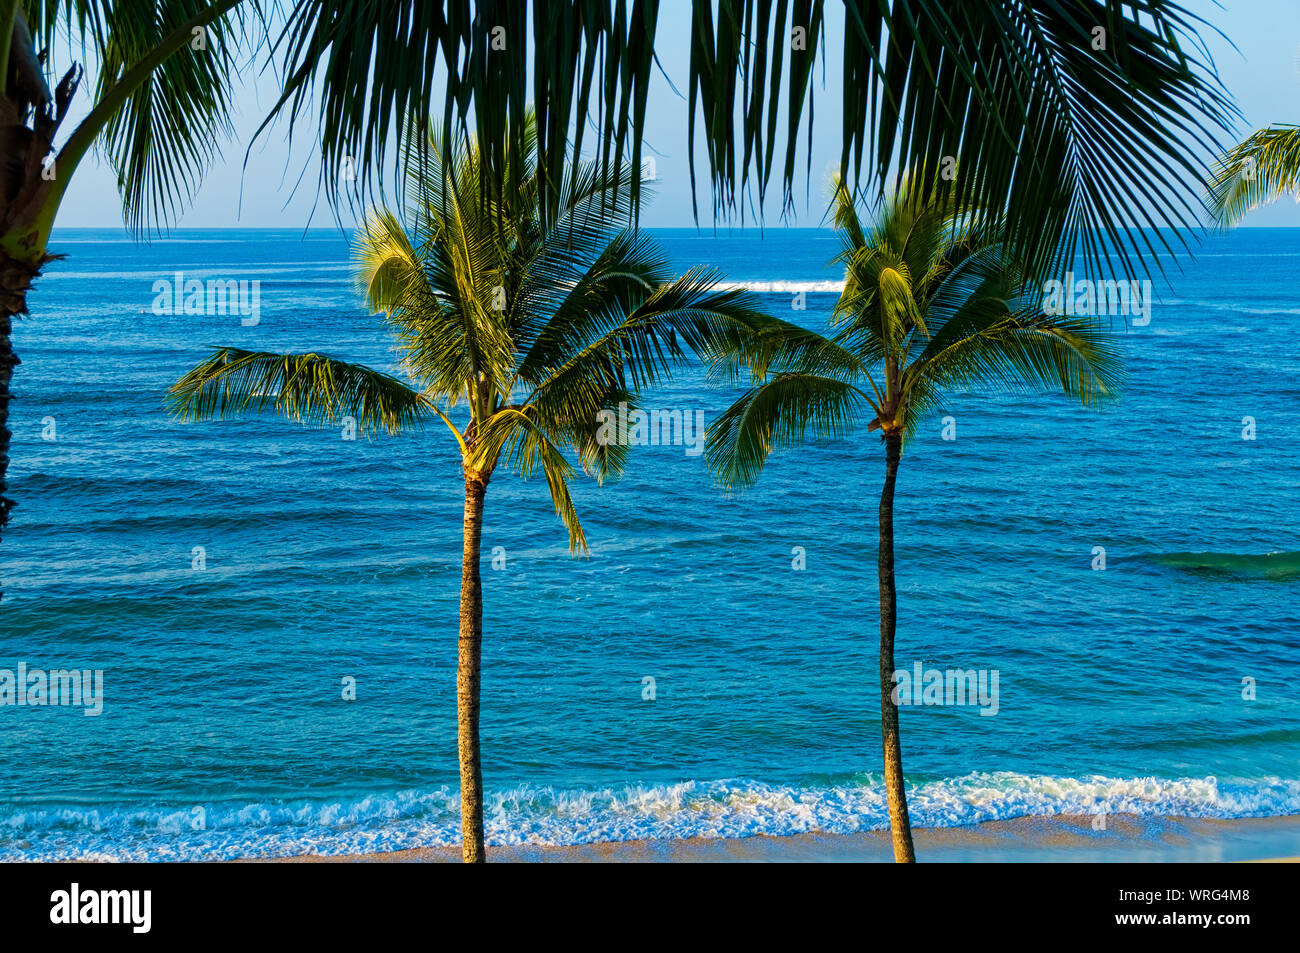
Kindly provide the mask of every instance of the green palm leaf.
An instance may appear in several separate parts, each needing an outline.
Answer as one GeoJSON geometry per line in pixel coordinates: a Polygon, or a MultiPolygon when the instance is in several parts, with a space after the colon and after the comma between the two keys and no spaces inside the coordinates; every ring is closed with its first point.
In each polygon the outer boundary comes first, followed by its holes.
{"type": "Polygon", "coordinates": [[[772,450],[799,445],[810,437],[823,440],[839,440],[854,430],[871,401],[856,387],[844,381],[808,374],[780,373],[763,383],[749,389],[713,422],[707,431],[705,461],[725,487],[751,486],[756,480],[772,450]]]}
{"type": "Polygon", "coordinates": [[[295,422],[314,425],[328,424],[349,416],[354,418],[359,431],[393,433],[420,424],[436,412],[425,397],[401,380],[362,366],[339,361],[319,354],[277,354],[220,347],[171,387],[169,408],[181,420],[203,420],[270,410],[295,422]]]}
{"type": "Polygon", "coordinates": [[[502,408],[476,430],[475,465],[488,473],[500,464],[529,480],[540,467],[545,478],[553,507],[568,531],[571,552],[585,554],[590,550],[567,484],[575,471],[564,455],[563,451],[532,418],[529,408],[502,408]]]}
{"type": "Polygon", "coordinates": [[[46,0],[29,5],[32,32],[48,48],[73,36],[81,42],[83,57],[92,54],[99,65],[91,110],[58,151],[56,185],[46,203],[51,221],[74,169],[94,144],[99,143],[117,176],[127,228],[140,235],[166,226],[185,208],[199,186],[201,177],[218,153],[219,142],[232,133],[233,88],[243,59],[252,57],[265,30],[261,0],[64,0],[46,0]]]}
{"type": "MultiPolygon", "coordinates": [[[[1089,406],[1102,399],[1114,396],[1122,381],[1122,366],[1117,339],[1092,318],[1048,316],[1029,309],[995,318],[985,311],[958,335],[934,343],[908,368],[909,381],[926,381],[928,391],[973,386],[1018,390],[1037,387],[1055,388],[1089,406]]],[[[961,320],[952,322],[953,326],[965,324],[961,320]]]]}
{"type": "MultiPolygon", "coordinates": [[[[715,213],[742,210],[751,187],[762,201],[776,175],[788,206],[799,169],[798,136],[808,140],[804,171],[810,170],[816,57],[828,40],[841,44],[841,164],[851,182],[883,190],[900,170],[919,169],[930,192],[942,171],[953,172],[958,205],[1003,210],[1003,236],[1036,275],[1080,251],[1091,269],[1113,260],[1125,272],[1154,267],[1170,240],[1152,229],[1195,226],[1200,208],[1199,187],[1237,116],[1198,33],[1209,26],[1174,0],[912,0],[904,5],[845,0],[842,35],[827,37],[825,0],[700,0],[692,3],[687,98],[691,183],[698,135],[707,154],[715,213]]],[[[498,2],[399,0],[295,0],[272,50],[284,78],[282,97],[269,115],[315,113],[324,155],[320,182],[334,199],[346,161],[361,167],[353,197],[363,196],[373,169],[380,184],[400,123],[411,115],[422,130],[431,122],[475,132],[487,155],[480,186],[501,199],[531,187],[544,220],[555,218],[582,172],[568,157],[580,153],[591,125],[601,166],[639,168],[660,8],[659,0],[505,0],[498,2]],[[538,103],[535,150],[524,141],[528,103],[538,103]],[[509,162],[510,153],[537,156],[532,166],[509,162]]],[[[633,175],[625,184],[633,216],[643,183],[633,175]]]]}
{"type": "Polygon", "coordinates": [[[1219,162],[1209,188],[1209,205],[1214,220],[1223,226],[1238,223],[1249,212],[1288,193],[1294,193],[1300,201],[1300,126],[1276,125],[1258,131],[1225,154],[1219,162]]]}
{"type": "Polygon", "coordinates": [[[758,322],[744,349],[714,358],[714,374],[736,383],[748,374],[752,385],[710,427],[705,459],[725,486],[746,486],[755,482],[768,455],[776,448],[795,445],[807,438],[835,439],[862,425],[909,440],[924,416],[937,411],[952,390],[979,387],[1022,390],[1058,389],[1088,405],[1115,395],[1123,378],[1118,339],[1092,318],[1047,315],[1030,297],[1025,271],[976,210],[957,207],[947,195],[928,195],[907,181],[880,205],[873,220],[865,222],[841,188],[832,207],[845,249],[836,259],[846,267],[845,289],[833,312],[833,337],[770,319],[758,322]]]}

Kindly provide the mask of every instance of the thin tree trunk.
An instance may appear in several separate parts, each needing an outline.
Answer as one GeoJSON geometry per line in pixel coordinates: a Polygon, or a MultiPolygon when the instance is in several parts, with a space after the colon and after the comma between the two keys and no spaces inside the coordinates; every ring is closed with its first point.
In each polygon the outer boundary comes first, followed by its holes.
{"type": "Polygon", "coordinates": [[[482,600],[480,559],[483,507],[487,484],[486,478],[466,472],[463,538],[463,552],[457,680],[458,736],[462,823],[462,856],[465,863],[485,863],[482,779],[479,736],[482,618],[482,600]]]}
{"type": "Polygon", "coordinates": [[[879,507],[879,533],[878,566],[880,613],[880,648],[879,667],[885,780],[893,849],[896,862],[903,863],[916,862],[905,793],[897,705],[893,701],[894,645],[896,626],[896,594],[894,568],[893,500],[902,439],[900,434],[886,434],[885,438],[887,469],[879,507]]]}

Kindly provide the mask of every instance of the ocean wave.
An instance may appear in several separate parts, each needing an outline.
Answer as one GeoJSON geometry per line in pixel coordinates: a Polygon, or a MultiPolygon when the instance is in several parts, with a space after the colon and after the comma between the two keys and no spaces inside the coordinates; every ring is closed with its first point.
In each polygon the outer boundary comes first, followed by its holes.
{"type": "Polygon", "coordinates": [[[1274,552],[1259,554],[1249,554],[1218,552],[1172,552],[1155,554],[1150,559],[1166,567],[1205,576],[1218,576],[1248,579],[1287,580],[1300,578],[1300,552],[1274,552]]]}
{"type": "Polygon", "coordinates": [[[819,292],[839,294],[843,292],[845,285],[844,280],[785,280],[755,281],[720,281],[714,286],[721,290],[743,290],[753,292],[780,293],[819,292]]]}
{"type": "MultiPolygon", "coordinates": [[[[456,791],[445,787],[434,791],[410,791],[346,799],[162,805],[12,804],[0,809],[0,861],[107,860],[202,860],[305,855],[340,855],[459,844],[459,811],[456,791]]],[[[888,820],[883,785],[866,774],[831,785],[785,785],[729,780],[566,790],[528,785],[491,794],[485,804],[486,837],[492,845],[569,845],[649,839],[724,838],[816,832],[846,834],[887,828],[888,820]]],[[[1300,813],[1300,780],[1274,778],[1228,782],[1213,777],[1180,779],[1034,776],[998,771],[917,784],[909,792],[910,817],[917,827],[951,827],[1019,817],[1105,813],[1210,818],[1277,816],[1300,813]]]]}

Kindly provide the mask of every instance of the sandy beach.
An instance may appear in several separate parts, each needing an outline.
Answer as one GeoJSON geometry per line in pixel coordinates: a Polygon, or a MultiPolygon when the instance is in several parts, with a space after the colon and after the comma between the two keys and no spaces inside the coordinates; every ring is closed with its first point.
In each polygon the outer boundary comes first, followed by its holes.
{"type": "MultiPolygon", "coordinates": [[[[1300,862],[1300,816],[1239,819],[1154,818],[1125,815],[1107,816],[1105,830],[1094,830],[1092,816],[1068,815],[1052,817],[1030,817],[951,828],[915,829],[918,859],[934,862],[1300,862]]],[[[893,862],[885,831],[848,835],[809,833],[782,837],[696,838],[681,840],[641,840],[571,846],[523,845],[488,847],[489,860],[500,862],[576,862],[580,863],[701,862],[893,862]]],[[[248,858],[247,862],[456,862],[460,856],[458,847],[434,847],[382,853],[328,856],[310,855],[282,858],[248,858]]]]}

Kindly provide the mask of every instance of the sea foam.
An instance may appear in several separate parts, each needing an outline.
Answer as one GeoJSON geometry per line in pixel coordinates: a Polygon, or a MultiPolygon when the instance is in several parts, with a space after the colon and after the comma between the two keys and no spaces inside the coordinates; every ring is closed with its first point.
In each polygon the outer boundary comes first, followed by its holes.
{"type": "MultiPolygon", "coordinates": [[[[12,805],[0,815],[0,861],[101,860],[207,860],[312,854],[334,855],[458,845],[459,817],[456,791],[442,788],[334,800],[245,803],[158,806],[12,805]]],[[[805,786],[731,780],[564,790],[526,785],[490,794],[484,808],[488,843],[498,845],[569,845],[649,839],[724,838],[816,832],[850,834],[888,827],[883,787],[875,777],[862,776],[842,784],[805,786]]],[[[909,789],[909,807],[914,827],[949,827],[1028,816],[1107,814],[1219,818],[1300,814],[1300,780],[1274,778],[1228,782],[1211,777],[1182,779],[1030,776],[999,771],[924,783],[909,789]]]]}

